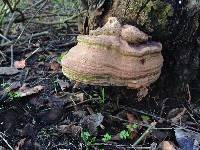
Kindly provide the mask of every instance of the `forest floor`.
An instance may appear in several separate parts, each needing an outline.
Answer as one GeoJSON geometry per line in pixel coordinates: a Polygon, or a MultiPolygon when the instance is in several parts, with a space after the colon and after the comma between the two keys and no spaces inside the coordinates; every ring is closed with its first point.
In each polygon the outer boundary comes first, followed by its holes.
{"type": "MultiPolygon", "coordinates": [[[[41,21],[29,19],[23,23],[14,23],[6,39],[1,44],[0,49],[0,125],[0,149],[14,149],[18,150],[45,149],[51,150],[62,149],[68,149],[72,150],[81,149],[146,149],[173,149],[189,147],[192,149],[196,148],[200,140],[198,115],[199,113],[198,100],[194,103],[191,102],[191,106],[186,107],[181,104],[177,103],[178,100],[163,95],[161,99],[156,92],[151,90],[153,85],[149,88],[149,93],[143,101],[138,101],[137,96],[137,91],[128,89],[124,87],[102,87],[85,85],[75,86],[75,82],[70,80],[63,75],[60,63],[63,54],[76,44],[76,37],[79,33],[77,27],[76,20],[72,19],[64,24],[52,23],[55,17],[41,21]]],[[[188,101],[190,102],[195,91],[188,86],[188,101]]],[[[31,10],[27,14],[37,14],[37,10],[31,10]]],[[[47,15],[47,12],[43,11],[42,15],[47,15]]],[[[48,6],[45,10],[49,10],[48,6]]],[[[3,41],[2,37],[0,41],[3,41]]]]}

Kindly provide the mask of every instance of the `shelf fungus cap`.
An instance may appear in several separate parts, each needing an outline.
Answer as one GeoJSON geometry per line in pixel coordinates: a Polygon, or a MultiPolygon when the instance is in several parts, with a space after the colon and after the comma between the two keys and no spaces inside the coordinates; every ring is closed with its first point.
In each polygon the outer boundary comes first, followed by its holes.
{"type": "Polygon", "coordinates": [[[122,27],[121,26],[120,22],[118,21],[116,17],[110,17],[105,25],[101,28],[100,27],[95,30],[90,30],[90,35],[97,35],[95,36],[99,35],[103,35],[101,34],[107,35],[120,36],[122,27]]]}
{"type": "MultiPolygon", "coordinates": [[[[160,76],[161,70],[163,63],[163,58],[161,53],[162,47],[161,43],[152,41],[146,41],[149,40],[145,37],[136,38],[132,37],[131,39],[138,42],[142,42],[143,43],[132,44],[124,38],[122,36],[114,35],[109,35],[102,33],[104,34],[92,35],[82,35],[77,37],[78,43],[75,47],[71,48],[67,54],[63,58],[61,62],[64,75],[73,80],[84,83],[94,85],[111,86],[109,85],[120,86],[124,86],[135,89],[146,87],[157,80],[160,76]]],[[[138,37],[141,34],[137,34],[138,37]]]]}
{"type": "Polygon", "coordinates": [[[122,39],[126,40],[127,42],[131,44],[135,44],[147,41],[148,39],[148,35],[141,31],[137,28],[134,26],[129,25],[125,25],[122,27],[121,34],[122,39]]]}

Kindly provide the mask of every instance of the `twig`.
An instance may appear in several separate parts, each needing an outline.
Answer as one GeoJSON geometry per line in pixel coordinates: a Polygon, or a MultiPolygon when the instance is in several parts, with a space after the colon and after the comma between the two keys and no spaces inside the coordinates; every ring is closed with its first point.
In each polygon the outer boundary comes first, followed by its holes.
{"type": "MultiPolygon", "coordinates": [[[[130,122],[129,121],[116,116],[111,115],[108,113],[104,112],[103,115],[107,115],[109,117],[119,120],[128,124],[130,124],[130,122]]],[[[134,123],[140,126],[149,127],[149,125],[147,124],[142,123],[138,121],[135,121],[131,123],[134,123]]]]}
{"type": "Polygon", "coordinates": [[[14,150],[14,148],[12,148],[12,147],[3,136],[4,135],[1,131],[0,133],[0,137],[6,144],[11,150],[14,150]]]}
{"type": "MultiPolygon", "coordinates": [[[[99,100],[99,98],[90,98],[92,99],[88,99],[78,103],[76,103],[76,106],[83,104],[89,102],[99,100]]],[[[71,106],[67,106],[66,109],[74,108],[75,106],[73,105],[71,106]]]]}
{"type": "MultiPolygon", "coordinates": [[[[184,125],[183,123],[181,127],[180,125],[176,123],[171,121],[171,119],[166,119],[152,114],[144,112],[145,111],[138,110],[133,108],[129,109],[128,110],[128,106],[125,107],[121,106],[119,107],[122,108],[131,112],[132,112],[136,113],[135,112],[150,116],[154,119],[158,121],[159,121],[161,120],[171,124],[171,126],[177,128],[181,128],[188,131],[192,131],[191,130],[196,132],[200,132],[200,130],[196,128],[189,126],[185,124],[184,125]]],[[[126,121],[125,119],[124,121],[126,121]]]]}
{"type": "Polygon", "coordinates": [[[121,106],[119,107],[125,109],[123,110],[127,110],[131,112],[132,112],[136,113],[135,112],[149,116],[150,116],[155,119],[158,120],[162,120],[164,119],[160,117],[146,112],[142,111],[143,110],[138,110],[134,108],[130,108],[127,106],[121,106]]]}
{"type": "Polygon", "coordinates": [[[25,25],[23,29],[17,39],[16,39],[14,44],[16,44],[16,42],[20,39],[26,28],[31,22],[31,21],[39,12],[45,5],[48,1],[48,0],[45,1],[45,2],[36,12],[31,18],[25,25]]]}
{"type": "MultiPolygon", "coordinates": [[[[6,55],[0,50],[0,54],[3,58],[5,60],[6,55]]],[[[6,37],[1,34],[0,33],[0,37],[10,42],[10,40],[6,38],[6,37]]],[[[2,42],[4,41],[3,39],[2,42]]]]}
{"type": "MultiPolygon", "coordinates": [[[[38,18],[42,18],[46,17],[44,18],[51,17],[57,17],[64,16],[68,16],[68,14],[55,14],[57,13],[53,14],[45,14],[47,13],[44,14],[35,16],[34,19],[38,18]]],[[[18,16],[16,16],[14,22],[14,23],[18,23],[24,21],[25,21],[33,17],[34,16],[26,16],[25,19],[24,17],[22,21],[20,17],[19,19],[18,16]]],[[[9,20],[6,20],[2,23],[6,24],[9,23],[9,20]]],[[[70,22],[68,20],[68,23],[76,23],[75,21],[70,20],[70,22]]]]}
{"type": "Polygon", "coordinates": [[[4,36],[5,35],[0,34],[0,37],[8,41],[11,41],[9,39],[4,36]]]}
{"type": "MultiPolygon", "coordinates": [[[[37,33],[36,33],[31,36],[32,38],[35,37],[49,34],[49,32],[47,31],[43,31],[45,32],[37,33]]],[[[9,41],[0,45],[0,46],[4,47],[2,46],[8,46],[15,43],[15,41],[9,41]]],[[[21,40],[28,39],[29,39],[30,35],[26,36],[22,38],[21,39],[21,40]]],[[[20,40],[19,39],[19,41],[20,41],[20,40]]]]}
{"type": "Polygon", "coordinates": [[[77,41],[75,40],[76,41],[72,41],[67,43],[56,45],[58,47],[67,47],[72,46],[77,44],[77,41]]]}
{"type": "Polygon", "coordinates": [[[45,0],[41,0],[36,3],[27,8],[23,10],[23,13],[28,10],[41,4],[44,2],[45,2],[45,0]]]}
{"type": "Polygon", "coordinates": [[[7,59],[5,58],[6,56],[0,49],[0,54],[3,58],[5,60],[7,59]]]}
{"type": "Polygon", "coordinates": [[[28,59],[40,49],[41,48],[38,48],[32,52],[26,59],[25,57],[25,61],[28,59]]]}
{"type": "MultiPolygon", "coordinates": [[[[8,25],[7,25],[6,29],[4,33],[4,37],[6,37],[9,31],[13,24],[15,17],[15,12],[13,13],[8,25]]],[[[4,42],[4,40],[2,40],[1,43],[2,45],[4,42]]]]}
{"type": "MultiPolygon", "coordinates": [[[[32,38],[35,37],[49,34],[49,31],[44,31],[42,32],[36,33],[31,35],[32,38]]],[[[28,35],[28,37],[29,37],[29,36],[28,35]]]]}
{"type": "Polygon", "coordinates": [[[32,35],[31,33],[31,36],[28,42],[28,44],[27,48],[30,48],[31,46],[30,47],[31,43],[33,33],[32,35]]]}
{"type": "Polygon", "coordinates": [[[53,25],[60,24],[64,24],[64,23],[74,19],[83,14],[87,12],[88,11],[83,11],[70,17],[65,19],[66,20],[61,21],[47,22],[35,21],[31,21],[31,23],[41,24],[48,25],[53,25]]]}
{"type": "Polygon", "coordinates": [[[11,54],[11,67],[15,66],[14,65],[13,50],[13,46],[12,44],[10,48],[11,52],[10,50],[11,54]]]}
{"type": "Polygon", "coordinates": [[[191,94],[189,84],[187,84],[187,88],[188,96],[188,101],[190,104],[191,101],[191,97],[192,99],[191,94]]]}
{"type": "Polygon", "coordinates": [[[122,147],[130,149],[136,149],[147,150],[145,149],[149,150],[153,147],[149,147],[143,146],[145,147],[141,146],[139,146],[135,147],[137,146],[127,145],[120,144],[118,145],[110,143],[95,143],[94,146],[103,146],[101,145],[106,146],[111,146],[119,148],[121,147],[122,149],[122,147]]]}
{"type": "Polygon", "coordinates": [[[147,133],[148,135],[153,128],[154,128],[157,123],[158,122],[152,122],[150,126],[148,128],[140,137],[140,138],[137,139],[133,145],[134,146],[138,145],[147,135],[147,133]]]}

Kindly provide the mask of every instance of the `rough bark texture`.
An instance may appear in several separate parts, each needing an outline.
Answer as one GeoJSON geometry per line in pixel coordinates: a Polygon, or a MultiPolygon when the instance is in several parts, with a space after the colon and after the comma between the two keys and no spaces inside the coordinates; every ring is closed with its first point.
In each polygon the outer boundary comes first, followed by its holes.
{"type": "Polygon", "coordinates": [[[170,97],[184,97],[186,92],[186,85],[191,83],[192,81],[196,79],[199,68],[200,40],[200,29],[199,25],[200,21],[200,6],[197,0],[185,0],[181,1],[167,0],[122,0],[89,0],[88,11],[88,25],[90,29],[94,29],[104,24],[108,17],[115,16],[124,24],[128,23],[128,24],[136,26],[143,31],[151,35],[153,40],[158,40],[163,44],[164,66],[162,72],[160,80],[157,82],[155,87],[159,87],[160,91],[160,96],[164,92],[165,97],[169,94],[170,97]]]}

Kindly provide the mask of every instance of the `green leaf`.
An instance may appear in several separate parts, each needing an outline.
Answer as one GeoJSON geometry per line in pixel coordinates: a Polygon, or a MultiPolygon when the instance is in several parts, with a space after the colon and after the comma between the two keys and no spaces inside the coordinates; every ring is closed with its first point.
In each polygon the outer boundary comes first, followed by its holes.
{"type": "Polygon", "coordinates": [[[122,131],[121,131],[119,135],[121,139],[128,139],[130,136],[128,131],[124,130],[122,131]]]}
{"type": "Polygon", "coordinates": [[[149,121],[151,118],[150,117],[146,115],[142,115],[141,117],[143,120],[144,121],[149,121]]]}
{"type": "Polygon", "coordinates": [[[112,139],[110,138],[112,138],[110,134],[107,133],[103,136],[102,141],[106,143],[110,140],[112,139]]]}

